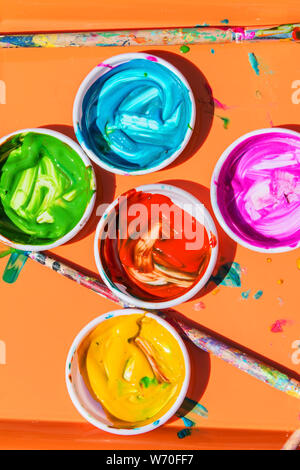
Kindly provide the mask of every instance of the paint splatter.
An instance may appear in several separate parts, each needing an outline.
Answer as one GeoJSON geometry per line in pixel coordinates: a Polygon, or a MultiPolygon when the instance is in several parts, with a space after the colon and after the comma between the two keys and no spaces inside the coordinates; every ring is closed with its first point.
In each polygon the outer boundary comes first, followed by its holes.
{"type": "Polygon", "coordinates": [[[198,302],[193,305],[193,309],[196,311],[199,311],[205,309],[206,307],[204,303],[205,302],[200,301],[198,302]]]}
{"type": "Polygon", "coordinates": [[[250,64],[254,71],[255,71],[256,75],[259,75],[260,71],[259,68],[259,64],[257,59],[254,53],[248,53],[248,57],[250,64]]]}
{"type": "Polygon", "coordinates": [[[98,67],[102,66],[103,67],[110,68],[108,69],[113,69],[114,67],[112,65],[103,63],[100,63],[96,66],[98,67]]]}
{"type": "Polygon", "coordinates": [[[288,325],[289,321],[285,319],[278,319],[280,320],[276,320],[272,325],[271,324],[270,331],[274,333],[279,333],[283,332],[283,327],[287,325],[288,325]]]}
{"type": "Polygon", "coordinates": [[[229,287],[241,287],[241,266],[236,262],[231,263],[226,263],[221,266],[218,271],[216,275],[211,277],[211,279],[215,284],[219,285],[223,285],[229,287]]]}
{"type": "Polygon", "coordinates": [[[180,416],[180,417],[183,421],[184,425],[187,427],[194,427],[196,425],[195,421],[193,421],[185,416],[180,416]]]}
{"type": "Polygon", "coordinates": [[[188,428],[184,429],[183,429],[177,432],[177,435],[179,439],[181,439],[191,435],[191,430],[188,428]]]}
{"type": "Polygon", "coordinates": [[[212,295],[216,295],[220,292],[220,288],[216,288],[218,289],[213,290],[212,295]]]}
{"type": "Polygon", "coordinates": [[[298,258],[296,262],[297,267],[300,271],[300,258],[298,258]]]}
{"type": "Polygon", "coordinates": [[[213,101],[216,108],[221,108],[219,109],[226,110],[230,108],[226,105],[222,103],[218,100],[215,98],[213,98],[213,101]]]}
{"type": "Polygon", "coordinates": [[[212,47],[211,52],[213,54],[215,54],[215,51],[212,47]]]}
{"type": "Polygon", "coordinates": [[[253,297],[257,300],[261,298],[263,294],[263,291],[262,290],[258,290],[254,295],[253,297]]]}
{"type": "Polygon", "coordinates": [[[226,129],[227,131],[230,121],[230,119],[225,117],[220,116],[216,116],[218,117],[223,121],[223,125],[224,129],[226,129]]]}
{"type": "Polygon", "coordinates": [[[277,282],[278,285],[282,285],[284,282],[284,280],[282,279],[278,279],[277,282]]]}
{"type": "Polygon", "coordinates": [[[228,19],[225,19],[221,20],[221,23],[224,24],[228,24],[229,22],[229,20],[228,19]]]}
{"type": "Polygon", "coordinates": [[[180,48],[180,51],[183,53],[188,53],[190,51],[190,47],[186,45],[182,45],[180,48]]]}
{"type": "Polygon", "coordinates": [[[147,56],[147,60],[154,61],[152,62],[157,62],[157,58],[152,56],[147,56]]]}
{"type": "Polygon", "coordinates": [[[248,299],[251,291],[251,289],[248,290],[243,292],[242,291],[241,295],[243,299],[248,299]]]}
{"type": "Polygon", "coordinates": [[[262,94],[261,93],[259,90],[256,90],[256,96],[259,100],[260,99],[262,98],[262,94]]]}
{"type": "Polygon", "coordinates": [[[272,259],[271,258],[267,258],[267,263],[271,263],[272,261],[272,259]]]}

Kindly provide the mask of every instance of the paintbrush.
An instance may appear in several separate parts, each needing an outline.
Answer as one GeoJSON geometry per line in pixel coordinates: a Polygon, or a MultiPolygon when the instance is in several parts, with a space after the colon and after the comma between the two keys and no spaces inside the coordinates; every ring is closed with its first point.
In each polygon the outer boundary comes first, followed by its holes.
{"type": "Polygon", "coordinates": [[[43,33],[17,34],[8,34],[0,35],[0,48],[65,47],[114,46],[157,46],[180,45],[231,43],[278,40],[277,41],[300,41],[300,23],[279,25],[269,27],[220,27],[200,26],[181,28],[170,28],[164,29],[160,28],[154,29],[94,31],[43,33]]]}
{"type": "MultiPolygon", "coordinates": [[[[267,384],[296,398],[300,398],[300,383],[296,380],[291,378],[274,368],[260,361],[248,354],[210,335],[198,328],[192,328],[181,321],[174,318],[172,314],[172,309],[167,311],[159,311],[155,313],[168,319],[181,331],[182,335],[188,338],[194,345],[207,352],[213,354],[221,359],[267,384]]],[[[62,275],[95,292],[103,297],[113,301],[124,307],[128,307],[130,305],[124,305],[110,290],[104,283],[97,279],[81,272],[42,252],[24,252],[23,254],[44,266],[49,268],[62,275]]]]}

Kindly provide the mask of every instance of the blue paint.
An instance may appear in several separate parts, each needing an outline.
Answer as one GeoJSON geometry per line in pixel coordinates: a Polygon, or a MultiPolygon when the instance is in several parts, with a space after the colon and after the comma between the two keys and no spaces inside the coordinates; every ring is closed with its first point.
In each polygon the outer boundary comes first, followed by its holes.
{"type": "Polygon", "coordinates": [[[184,424],[187,428],[195,426],[196,424],[195,422],[185,416],[181,416],[179,417],[183,420],[184,424]]]}
{"type": "Polygon", "coordinates": [[[155,420],[157,421],[153,422],[153,425],[156,426],[158,425],[160,421],[159,420],[155,420]]]}
{"type": "Polygon", "coordinates": [[[258,290],[254,295],[254,298],[257,299],[261,298],[263,294],[263,291],[262,290],[258,290]]]}
{"type": "Polygon", "coordinates": [[[111,314],[109,314],[105,316],[105,319],[109,319],[113,317],[115,315],[111,314]]]}
{"type": "Polygon", "coordinates": [[[229,22],[229,20],[228,19],[225,19],[221,20],[221,23],[224,24],[228,24],[229,22]]]}
{"type": "Polygon", "coordinates": [[[89,88],[83,100],[82,109],[82,120],[76,134],[78,140],[82,140],[106,165],[128,172],[149,169],[158,165],[171,156],[180,146],[186,134],[190,120],[192,106],[188,90],[176,75],[164,66],[155,62],[144,59],[135,59],[115,67],[104,74],[89,88]]]}
{"type": "Polygon", "coordinates": [[[241,287],[241,266],[236,261],[231,263],[226,263],[221,266],[218,271],[216,275],[211,277],[211,280],[218,285],[223,285],[229,287],[241,287]]]}
{"type": "Polygon", "coordinates": [[[250,64],[254,71],[255,71],[256,75],[259,75],[260,71],[259,70],[259,64],[257,59],[254,53],[248,53],[248,57],[250,64]]]}
{"type": "Polygon", "coordinates": [[[187,397],[184,400],[184,401],[177,414],[180,417],[185,416],[190,413],[193,413],[204,418],[208,418],[208,410],[202,405],[194,400],[187,397]]]}
{"type": "Polygon", "coordinates": [[[181,439],[191,435],[191,430],[187,428],[185,429],[183,429],[177,432],[177,435],[179,439],[181,439]]]}
{"type": "Polygon", "coordinates": [[[250,295],[251,289],[248,290],[243,292],[242,291],[241,295],[243,299],[248,299],[249,295],[250,295]]]}
{"type": "Polygon", "coordinates": [[[214,54],[215,54],[215,50],[213,49],[211,49],[211,53],[214,54]]]}

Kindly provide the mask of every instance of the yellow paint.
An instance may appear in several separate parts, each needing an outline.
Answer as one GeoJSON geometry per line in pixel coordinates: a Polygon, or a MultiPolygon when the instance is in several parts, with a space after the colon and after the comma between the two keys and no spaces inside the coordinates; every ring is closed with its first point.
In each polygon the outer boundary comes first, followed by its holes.
{"type": "Polygon", "coordinates": [[[300,258],[298,258],[296,262],[297,263],[297,267],[300,271],[300,258]]]}
{"type": "Polygon", "coordinates": [[[159,419],[174,403],[180,391],[185,375],[185,369],[184,358],[180,347],[173,335],[154,319],[140,314],[133,314],[111,318],[98,325],[83,342],[78,350],[80,369],[83,377],[93,397],[100,401],[114,425],[124,427],[124,422],[131,428],[134,423],[140,426],[159,419]],[[150,345],[155,361],[161,371],[170,383],[163,382],[159,383],[156,379],[150,364],[146,356],[133,340],[127,341],[137,335],[150,345]]]}

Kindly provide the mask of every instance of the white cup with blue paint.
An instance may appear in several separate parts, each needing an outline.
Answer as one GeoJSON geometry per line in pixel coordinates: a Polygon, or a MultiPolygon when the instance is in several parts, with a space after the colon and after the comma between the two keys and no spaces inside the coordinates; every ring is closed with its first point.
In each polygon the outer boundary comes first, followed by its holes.
{"type": "Polygon", "coordinates": [[[166,167],[180,155],[190,139],[193,131],[196,111],[193,93],[187,81],[180,71],[168,62],[159,57],[144,53],[128,53],[111,57],[96,66],[86,77],[81,84],[76,96],[73,109],[73,124],[78,141],[91,160],[106,170],[116,174],[135,175],[150,173],[166,167]]]}

